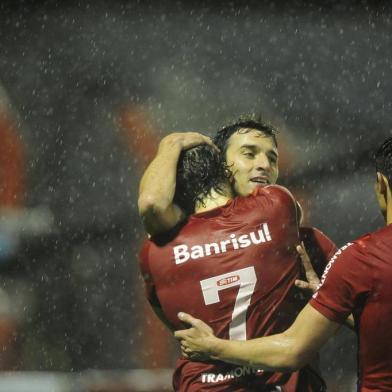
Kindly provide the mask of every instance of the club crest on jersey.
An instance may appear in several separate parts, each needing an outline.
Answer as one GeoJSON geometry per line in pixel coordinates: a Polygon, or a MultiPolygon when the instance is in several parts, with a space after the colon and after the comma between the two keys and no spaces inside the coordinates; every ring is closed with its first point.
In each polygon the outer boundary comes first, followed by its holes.
{"type": "MultiPolygon", "coordinates": [[[[185,244],[178,245],[173,247],[173,252],[176,265],[177,264],[181,264],[192,259],[194,260],[216,254],[223,253],[233,250],[237,250],[242,248],[246,248],[250,246],[273,241],[267,223],[263,223],[260,228],[256,231],[241,235],[237,238],[236,234],[230,234],[229,239],[222,240],[218,242],[213,242],[205,244],[191,246],[191,247],[185,244]]],[[[233,281],[222,283],[222,285],[231,283],[235,281],[233,281]]],[[[236,277],[234,276],[226,279],[233,279],[236,277]]]]}

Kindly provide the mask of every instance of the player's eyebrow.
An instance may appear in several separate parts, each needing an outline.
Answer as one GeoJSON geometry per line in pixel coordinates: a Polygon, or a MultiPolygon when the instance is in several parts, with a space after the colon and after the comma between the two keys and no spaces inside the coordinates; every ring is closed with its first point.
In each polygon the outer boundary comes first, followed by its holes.
{"type": "Polygon", "coordinates": [[[258,149],[256,145],[250,144],[244,144],[246,145],[241,145],[240,148],[240,150],[244,150],[248,149],[249,150],[256,151],[258,149]]]}

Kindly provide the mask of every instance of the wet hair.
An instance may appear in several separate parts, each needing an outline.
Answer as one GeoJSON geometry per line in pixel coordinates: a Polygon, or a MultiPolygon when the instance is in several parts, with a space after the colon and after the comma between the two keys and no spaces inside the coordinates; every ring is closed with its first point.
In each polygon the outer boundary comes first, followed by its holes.
{"type": "Polygon", "coordinates": [[[375,159],[376,171],[382,173],[388,180],[389,185],[392,190],[392,137],[390,137],[384,141],[375,154],[375,159]]]}
{"type": "Polygon", "coordinates": [[[221,194],[224,194],[224,187],[227,183],[229,174],[219,152],[209,145],[203,144],[192,148],[182,152],[178,161],[176,179],[176,189],[174,199],[174,203],[189,215],[194,212],[195,206],[199,202],[203,205],[203,199],[210,194],[212,189],[221,194]]]}
{"type": "Polygon", "coordinates": [[[260,132],[266,136],[272,138],[277,148],[278,146],[276,137],[277,131],[273,126],[268,123],[263,121],[260,117],[256,118],[253,116],[244,116],[246,117],[241,117],[235,122],[231,124],[225,126],[217,132],[217,134],[213,140],[215,144],[221,151],[224,156],[225,156],[228,145],[228,141],[233,134],[237,132],[242,133],[246,133],[251,130],[255,130],[260,132]]]}

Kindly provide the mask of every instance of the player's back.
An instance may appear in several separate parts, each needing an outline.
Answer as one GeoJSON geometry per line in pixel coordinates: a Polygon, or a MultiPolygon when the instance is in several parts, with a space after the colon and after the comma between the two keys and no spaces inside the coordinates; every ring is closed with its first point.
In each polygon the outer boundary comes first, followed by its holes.
{"type": "Polygon", "coordinates": [[[356,313],[358,318],[359,336],[359,367],[361,372],[360,376],[365,390],[385,390],[392,391],[392,273],[392,225],[390,225],[355,242],[355,246],[361,247],[360,251],[367,266],[359,264],[358,268],[363,268],[363,272],[369,275],[369,292],[365,291],[358,296],[356,313]]]}
{"type": "MultiPolygon", "coordinates": [[[[253,195],[244,198],[238,197],[222,207],[203,213],[192,215],[184,226],[174,236],[148,242],[141,256],[148,265],[148,271],[161,307],[170,323],[176,328],[183,328],[177,317],[178,311],[184,311],[209,323],[218,337],[242,340],[271,334],[283,331],[291,325],[301,307],[296,302],[294,283],[300,269],[295,248],[298,243],[298,229],[296,204],[292,197],[284,188],[273,186],[258,189],[253,195]]],[[[186,391],[219,390],[244,391],[261,390],[267,384],[283,384],[288,376],[279,373],[261,372],[254,369],[217,362],[211,363],[195,363],[182,359],[178,362],[174,380],[176,390],[186,391]]]]}
{"type": "Polygon", "coordinates": [[[330,320],[340,323],[342,324],[352,312],[355,319],[355,326],[359,336],[359,358],[358,370],[359,390],[365,392],[392,391],[392,328],[392,277],[392,224],[375,232],[361,237],[355,241],[350,242],[337,251],[330,261],[324,272],[320,286],[310,302],[313,307],[330,320]]]}

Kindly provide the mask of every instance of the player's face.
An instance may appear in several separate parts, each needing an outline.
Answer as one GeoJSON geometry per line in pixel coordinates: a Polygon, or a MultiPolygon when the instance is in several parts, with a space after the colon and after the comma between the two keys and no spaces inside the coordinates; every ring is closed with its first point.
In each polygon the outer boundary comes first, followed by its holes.
{"type": "Polygon", "coordinates": [[[226,153],[226,161],[232,173],[232,184],[234,191],[237,195],[246,196],[250,194],[257,186],[263,186],[276,183],[278,175],[278,153],[277,148],[272,137],[268,136],[257,130],[249,130],[247,133],[246,130],[241,130],[232,135],[228,141],[228,145],[226,153]]]}

